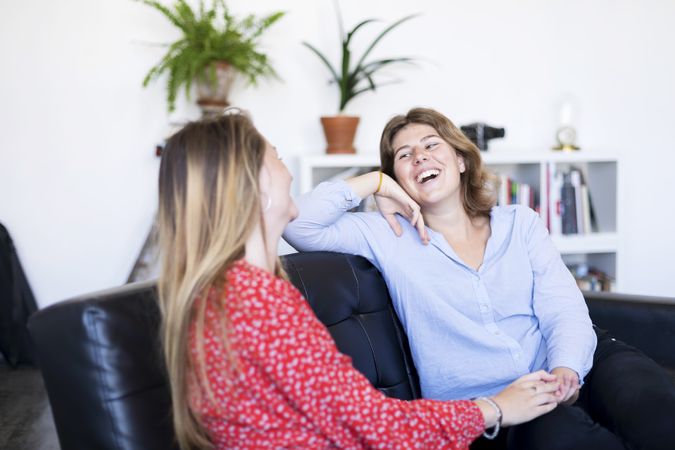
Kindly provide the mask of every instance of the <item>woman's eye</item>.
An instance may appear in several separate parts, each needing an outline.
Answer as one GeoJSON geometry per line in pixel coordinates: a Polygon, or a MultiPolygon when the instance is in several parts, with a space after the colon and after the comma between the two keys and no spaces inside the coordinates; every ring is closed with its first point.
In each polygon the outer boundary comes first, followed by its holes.
{"type": "Polygon", "coordinates": [[[401,159],[407,158],[410,154],[411,153],[401,153],[398,159],[400,160],[401,159]]]}
{"type": "Polygon", "coordinates": [[[431,149],[437,146],[439,144],[435,142],[431,142],[433,143],[429,143],[424,147],[427,149],[431,149]]]}

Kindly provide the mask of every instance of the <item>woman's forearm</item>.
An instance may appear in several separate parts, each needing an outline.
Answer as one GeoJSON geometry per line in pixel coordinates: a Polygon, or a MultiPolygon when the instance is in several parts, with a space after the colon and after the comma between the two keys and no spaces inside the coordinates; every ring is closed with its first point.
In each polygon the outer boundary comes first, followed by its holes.
{"type": "Polygon", "coordinates": [[[325,182],[318,185],[314,190],[303,195],[295,200],[300,212],[298,217],[287,225],[283,236],[286,241],[299,251],[337,251],[361,254],[360,248],[367,246],[360,230],[358,221],[349,220],[347,211],[359,205],[361,199],[346,182],[325,182]]]}
{"type": "Polygon", "coordinates": [[[374,171],[345,180],[346,182],[351,188],[355,194],[362,198],[365,198],[370,195],[375,193],[380,185],[384,180],[382,179],[383,175],[380,171],[374,171]]]}

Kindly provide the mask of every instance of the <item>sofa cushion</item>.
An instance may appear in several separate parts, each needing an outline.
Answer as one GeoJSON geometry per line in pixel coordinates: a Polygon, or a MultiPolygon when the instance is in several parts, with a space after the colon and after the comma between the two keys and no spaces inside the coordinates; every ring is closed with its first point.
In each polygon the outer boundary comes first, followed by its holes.
{"type": "Polygon", "coordinates": [[[170,410],[170,397],[158,337],[159,315],[154,282],[144,282],[87,295],[53,305],[31,316],[28,326],[38,351],[38,359],[48,394],[60,443],[62,449],[88,449],[163,450],[173,448],[173,431],[170,410]]]}
{"type": "Polygon", "coordinates": [[[284,265],[291,280],[307,300],[318,317],[327,327],[341,352],[351,356],[354,367],[364,374],[373,385],[388,396],[408,400],[420,397],[419,383],[410,353],[407,338],[393,309],[386,285],[378,270],[364,258],[351,255],[321,252],[310,252],[289,255],[284,258],[284,265]]]}
{"type": "Polygon", "coordinates": [[[675,343],[675,299],[671,299],[649,296],[629,295],[603,292],[584,292],[590,315],[595,325],[610,332],[613,336],[639,349],[658,363],[675,376],[675,351],[673,347],[675,343]]]}

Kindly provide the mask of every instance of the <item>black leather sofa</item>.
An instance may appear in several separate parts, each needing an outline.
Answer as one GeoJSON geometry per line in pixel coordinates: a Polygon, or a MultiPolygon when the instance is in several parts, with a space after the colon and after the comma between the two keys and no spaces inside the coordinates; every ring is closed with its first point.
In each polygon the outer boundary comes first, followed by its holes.
{"type": "MultiPolygon", "coordinates": [[[[175,448],[170,418],[170,399],[157,334],[159,320],[154,282],[144,282],[87,295],[53,305],[38,312],[30,318],[29,329],[36,345],[39,363],[45,382],[61,447],[65,449],[105,449],[144,450],[175,448]]],[[[409,352],[407,339],[392,308],[388,292],[380,273],[365,259],[349,255],[317,252],[290,255],[284,258],[284,264],[292,281],[308,300],[320,320],[328,327],[340,350],[353,358],[353,363],[376,387],[389,396],[404,399],[418,398],[420,394],[416,372],[409,352]]],[[[675,369],[675,305],[663,299],[596,294],[586,294],[593,320],[601,327],[611,330],[616,336],[640,348],[670,371],[675,369]]]]}

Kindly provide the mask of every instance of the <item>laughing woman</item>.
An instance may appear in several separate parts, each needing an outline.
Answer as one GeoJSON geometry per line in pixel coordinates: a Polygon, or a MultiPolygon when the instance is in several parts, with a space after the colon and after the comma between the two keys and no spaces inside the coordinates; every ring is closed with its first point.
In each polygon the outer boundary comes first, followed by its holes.
{"type": "Polygon", "coordinates": [[[275,251],[284,228],[298,213],[290,195],[291,176],[276,152],[246,116],[235,111],[223,116],[191,123],[169,139],[162,155],[159,185],[159,218],[162,265],[159,285],[164,351],[172,393],[174,426],[180,448],[255,449],[303,448],[386,449],[424,448],[463,449],[487,428],[524,422],[556,408],[553,392],[559,387],[554,377],[542,372],[525,375],[491,398],[444,402],[432,400],[402,401],[385,397],[351,366],[351,359],[339,353],[326,328],[317,319],[302,296],[285,278],[275,251]]]}
{"type": "Polygon", "coordinates": [[[584,299],[535,211],[521,206],[495,207],[493,178],[483,167],[478,149],[442,113],[419,107],[388,121],[380,142],[381,170],[340,182],[323,183],[297,201],[301,215],[285,229],[284,238],[300,251],[328,250],[363,255],[382,272],[401,321],[407,333],[424,398],[443,400],[476,397],[495,394],[523,374],[546,369],[560,381],[556,402],[563,405],[547,415],[508,431],[509,446],[517,450],[560,448],[578,449],[675,448],[674,434],[668,429],[675,414],[675,391],[668,377],[652,360],[593,328],[584,299]],[[373,193],[380,212],[347,213],[373,193]]]}

